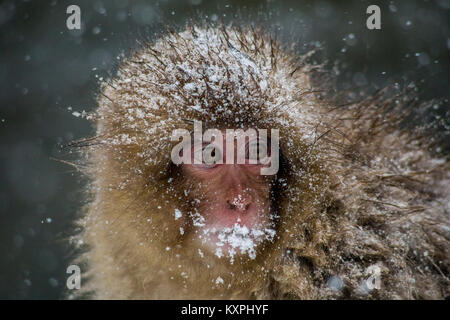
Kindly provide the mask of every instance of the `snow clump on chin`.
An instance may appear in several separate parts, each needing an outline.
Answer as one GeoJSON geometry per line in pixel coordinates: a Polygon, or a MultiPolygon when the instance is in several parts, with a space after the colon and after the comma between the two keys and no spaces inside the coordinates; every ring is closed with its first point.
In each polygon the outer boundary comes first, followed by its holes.
{"type": "Polygon", "coordinates": [[[204,229],[203,232],[202,243],[211,242],[216,246],[215,255],[220,258],[227,256],[230,258],[230,263],[234,264],[234,258],[236,254],[247,255],[253,261],[256,257],[256,248],[264,241],[268,241],[272,242],[276,233],[274,229],[269,225],[252,228],[250,229],[246,226],[242,226],[236,223],[231,227],[226,227],[221,229],[213,228],[204,229]]]}

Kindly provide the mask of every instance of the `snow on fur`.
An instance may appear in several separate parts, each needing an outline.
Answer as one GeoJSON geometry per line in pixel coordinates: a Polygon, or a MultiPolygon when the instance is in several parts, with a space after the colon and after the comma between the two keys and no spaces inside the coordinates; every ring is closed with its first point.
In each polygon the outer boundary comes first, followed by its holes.
{"type": "Polygon", "coordinates": [[[132,297],[143,298],[194,297],[287,298],[448,298],[449,252],[449,163],[447,158],[437,159],[428,152],[429,140],[425,134],[400,129],[399,123],[407,117],[405,105],[410,101],[404,95],[394,99],[382,91],[360,102],[337,107],[333,100],[326,100],[318,93],[311,79],[315,66],[309,64],[307,58],[288,51],[261,30],[248,28],[192,26],[181,33],[171,32],[153,43],[148,43],[124,60],[115,77],[103,83],[97,112],[93,118],[97,129],[97,137],[80,143],[90,145],[87,154],[88,174],[92,179],[93,198],[81,223],[84,228],[83,240],[92,246],[84,258],[88,260],[92,278],[86,288],[94,290],[96,297],[109,298],[132,297]],[[186,253],[179,242],[205,227],[202,218],[197,212],[182,212],[189,190],[179,190],[177,182],[167,175],[170,165],[170,133],[177,128],[192,129],[192,120],[202,121],[210,127],[280,128],[280,146],[286,161],[280,176],[280,201],[275,228],[248,237],[252,231],[236,227],[219,232],[219,241],[247,254],[251,261],[234,260],[234,264],[221,268],[212,268],[214,258],[196,248],[186,253]],[[364,290],[368,268],[375,265],[381,270],[381,290],[364,290]],[[199,286],[197,276],[214,284],[227,284],[227,292],[199,286]],[[170,280],[181,276],[184,289],[171,290],[170,280]],[[255,250],[258,243],[272,242],[273,250],[255,250]],[[242,275],[233,272],[242,262],[251,265],[242,275]],[[132,283],[139,283],[141,292],[137,293],[132,283]],[[154,260],[140,260],[151,256],[154,260]]]}

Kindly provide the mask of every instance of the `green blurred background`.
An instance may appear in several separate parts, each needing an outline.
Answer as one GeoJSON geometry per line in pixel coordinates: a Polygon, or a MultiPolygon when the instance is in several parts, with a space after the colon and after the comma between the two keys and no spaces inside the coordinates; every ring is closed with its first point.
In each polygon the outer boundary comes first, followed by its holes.
{"type": "Polygon", "coordinates": [[[339,71],[339,88],[370,87],[376,88],[396,81],[405,85],[413,82],[417,84],[419,98],[425,100],[437,98],[443,100],[423,121],[436,121],[448,129],[449,105],[450,30],[449,26],[450,0],[406,1],[228,1],[188,0],[134,1],[130,0],[42,1],[10,1],[0,1],[0,299],[59,299],[65,287],[67,267],[73,252],[62,239],[73,231],[71,225],[83,203],[82,191],[85,180],[73,168],[53,159],[74,159],[68,149],[60,146],[73,140],[93,135],[93,130],[85,119],[74,117],[71,112],[94,110],[99,77],[107,77],[119,54],[136,45],[136,40],[151,37],[163,24],[183,25],[189,18],[230,21],[256,20],[277,30],[282,38],[294,42],[301,48],[319,44],[324,48],[320,55],[339,71]],[[73,3],[81,7],[82,31],[69,31],[66,27],[66,8],[73,3]],[[373,31],[366,29],[366,7],[376,3],[381,9],[382,29],[373,31]]]}

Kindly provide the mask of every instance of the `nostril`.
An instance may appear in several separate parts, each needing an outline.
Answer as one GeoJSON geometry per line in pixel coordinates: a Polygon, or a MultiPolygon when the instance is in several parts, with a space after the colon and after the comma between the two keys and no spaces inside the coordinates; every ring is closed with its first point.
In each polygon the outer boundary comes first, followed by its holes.
{"type": "Polygon", "coordinates": [[[248,211],[250,207],[251,203],[243,204],[245,203],[236,203],[232,202],[229,200],[226,201],[227,207],[227,208],[234,211],[237,210],[244,212],[248,211]]]}
{"type": "Polygon", "coordinates": [[[235,210],[237,209],[237,206],[229,201],[228,199],[227,201],[227,205],[228,209],[235,210]]]}

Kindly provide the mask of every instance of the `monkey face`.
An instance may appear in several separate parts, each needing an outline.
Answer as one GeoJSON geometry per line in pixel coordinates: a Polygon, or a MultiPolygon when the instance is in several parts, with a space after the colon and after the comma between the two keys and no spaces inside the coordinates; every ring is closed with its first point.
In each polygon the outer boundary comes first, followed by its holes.
{"type": "MultiPolygon", "coordinates": [[[[192,217],[194,221],[195,232],[200,243],[219,257],[228,256],[233,260],[234,256],[247,254],[249,258],[254,259],[257,247],[265,240],[272,240],[275,233],[270,195],[273,176],[265,176],[260,173],[260,168],[268,165],[259,161],[252,161],[249,150],[252,144],[250,139],[245,145],[245,158],[243,163],[238,164],[226,157],[226,143],[223,148],[218,145],[211,149],[216,160],[220,157],[221,163],[212,163],[182,164],[182,173],[189,182],[189,196],[194,205],[192,217]]],[[[211,144],[201,149],[207,152],[211,144]]],[[[238,151],[235,143],[235,151],[238,151]]]]}

